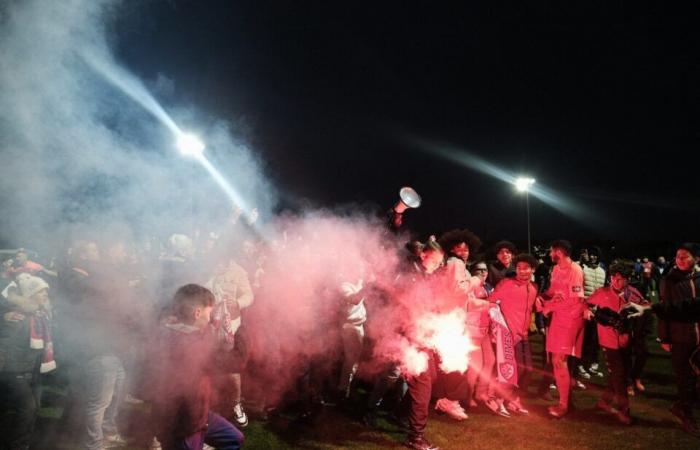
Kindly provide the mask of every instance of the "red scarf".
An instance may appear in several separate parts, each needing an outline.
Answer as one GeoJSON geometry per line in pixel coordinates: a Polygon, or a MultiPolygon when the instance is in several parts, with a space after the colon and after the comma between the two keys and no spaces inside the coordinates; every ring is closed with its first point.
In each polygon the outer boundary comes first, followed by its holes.
{"type": "Polygon", "coordinates": [[[44,349],[40,371],[40,373],[46,373],[56,369],[56,363],[54,359],[54,354],[50,322],[51,316],[50,312],[41,309],[29,318],[30,334],[30,348],[35,349],[44,349]]]}
{"type": "Polygon", "coordinates": [[[517,362],[515,356],[515,352],[513,336],[508,327],[499,306],[497,305],[489,308],[489,314],[491,318],[491,332],[496,340],[496,360],[498,381],[502,383],[507,383],[516,386],[518,385],[518,377],[517,362]]]}

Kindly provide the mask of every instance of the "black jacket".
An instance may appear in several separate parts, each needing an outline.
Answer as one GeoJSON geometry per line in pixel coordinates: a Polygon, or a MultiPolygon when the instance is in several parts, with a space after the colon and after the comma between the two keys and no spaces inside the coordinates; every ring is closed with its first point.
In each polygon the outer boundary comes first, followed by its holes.
{"type": "MultiPolygon", "coordinates": [[[[697,311],[700,300],[700,271],[696,268],[689,272],[680,271],[674,266],[662,280],[659,291],[660,297],[660,306],[653,309],[663,311],[684,311],[688,312],[697,311]]],[[[665,314],[659,314],[658,331],[659,338],[665,343],[674,343],[700,345],[700,317],[689,317],[685,320],[676,320],[677,316],[665,314]]]]}

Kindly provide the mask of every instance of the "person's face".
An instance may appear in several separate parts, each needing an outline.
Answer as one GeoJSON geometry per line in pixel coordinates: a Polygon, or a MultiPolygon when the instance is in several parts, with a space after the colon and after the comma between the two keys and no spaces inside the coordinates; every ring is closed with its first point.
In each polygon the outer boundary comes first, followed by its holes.
{"type": "Polygon", "coordinates": [[[443,262],[444,255],[442,252],[435,250],[428,251],[424,251],[421,257],[421,262],[426,272],[427,273],[431,274],[441,266],[443,262]]]}
{"type": "Polygon", "coordinates": [[[35,301],[40,305],[47,305],[49,302],[48,290],[47,289],[43,289],[37,293],[32,296],[31,299],[35,301]]]}
{"type": "Polygon", "coordinates": [[[211,314],[213,307],[210,306],[206,307],[202,307],[195,309],[195,321],[193,325],[194,326],[200,329],[204,328],[210,323],[211,319],[211,314]]]}
{"type": "Polygon", "coordinates": [[[99,249],[96,243],[92,242],[87,244],[82,255],[82,259],[95,262],[100,260],[100,256],[99,249]]]}
{"type": "Polygon", "coordinates": [[[666,261],[664,257],[662,256],[658,258],[658,262],[661,264],[665,264],[666,261]]]}
{"type": "Polygon", "coordinates": [[[470,251],[468,245],[464,242],[462,242],[452,247],[451,252],[453,254],[459,258],[465,261],[467,261],[469,257],[470,251]]]}
{"type": "Polygon", "coordinates": [[[496,256],[498,260],[506,267],[508,267],[511,265],[512,261],[513,254],[509,249],[505,248],[500,248],[496,256]]]}
{"type": "Polygon", "coordinates": [[[475,265],[475,266],[472,270],[473,275],[478,277],[479,278],[483,281],[485,281],[488,275],[488,269],[485,263],[479,263],[475,265]]]}
{"type": "Polygon", "coordinates": [[[623,276],[619,273],[615,273],[611,278],[611,285],[615,290],[620,291],[624,290],[626,287],[628,283],[628,279],[623,276]]]}
{"type": "Polygon", "coordinates": [[[27,253],[23,252],[18,252],[15,257],[17,264],[21,266],[22,265],[23,265],[28,261],[28,257],[27,253]]]}
{"type": "Polygon", "coordinates": [[[678,249],[675,258],[676,265],[680,270],[684,271],[688,271],[692,269],[697,262],[697,258],[694,257],[691,253],[684,249],[678,249]]]}
{"type": "Polygon", "coordinates": [[[561,251],[558,249],[554,248],[550,248],[550,253],[549,251],[550,258],[554,264],[557,264],[561,258],[561,251]]]}
{"type": "Polygon", "coordinates": [[[594,264],[598,264],[598,256],[594,254],[590,254],[589,257],[590,263],[596,265],[594,264]]]}
{"type": "Polygon", "coordinates": [[[516,278],[520,281],[529,281],[532,279],[533,269],[531,265],[526,262],[520,262],[516,263],[516,278]]]}

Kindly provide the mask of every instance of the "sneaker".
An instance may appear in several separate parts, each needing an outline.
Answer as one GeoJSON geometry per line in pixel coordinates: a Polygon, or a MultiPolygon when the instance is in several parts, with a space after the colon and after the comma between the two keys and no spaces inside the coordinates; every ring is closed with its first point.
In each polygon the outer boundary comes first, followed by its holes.
{"type": "Polygon", "coordinates": [[[635,379],[635,389],[640,392],[645,392],[646,389],[640,379],[635,379]]]}
{"type": "Polygon", "coordinates": [[[242,407],[241,402],[234,404],[233,411],[233,417],[237,425],[244,429],[248,424],[248,418],[245,412],[242,407]]]}
{"type": "Polygon", "coordinates": [[[162,450],[162,448],[161,444],[156,437],[153,437],[153,438],[148,447],[148,450],[162,450]]]}
{"type": "Polygon", "coordinates": [[[670,409],[670,411],[680,423],[684,431],[689,434],[695,437],[700,437],[700,430],[697,425],[697,424],[692,416],[688,415],[678,403],[675,403],[670,409]]]}
{"type": "Polygon", "coordinates": [[[468,418],[468,416],[460,405],[458,401],[449,400],[445,398],[442,398],[437,401],[435,405],[435,409],[444,413],[456,420],[464,420],[468,418]]]}
{"type": "Polygon", "coordinates": [[[574,390],[575,389],[582,390],[586,390],[586,386],[579,380],[575,380],[573,383],[574,390]]]}
{"type": "Polygon", "coordinates": [[[548,407],[548,411],[549,415],[556,418],[560,418],[564,417],[567,413],[568,409],[564,407],[560,404],[557,405],[548,407]]]}
{"type": "Polygon", "coordinates": [[[131,395],[132,394],[127,394],[125,398],[124,397],[124,402],[130,404],[142,404],[145,402],[144,401],[131,395]]]}
{"type": "Polygon", "coordinates": [[[522,406],[520,399],[517,399],[513,401],[507,402],[506,406],[507,410],[515,413],[525,415],[529,414],[529,410],[528,410],[522,406]]]}
{"type": "Polygon", "coordinates": [[[118,433],[112,434],[105,434],[103,437],[103,446],[107,449],[121,447],[127,445],[127,441],[118,433]]]}
{"type": "Polygon", "coordinates": [[[612,408],[612,413],[621,424],[626,425],[631,425],[632,421],[629,411],[623,411],[616,408],[612,408]]]}
{"type": "Polygon", "coordinates": [[[589,367],[588,371],[591,375],[595,375],[599,377],[603,377],[604,375],[602,371],[600,369],[598,363],[594,363],[589,367]]]}
{"type": "Polygon", "coordinates": [[[433,445],[426,439],[422,436],[410,436],[404,445],[409,448],[415,450],[441,450],[438,446],[433,445]]]}
{"type": "Polygon", "coordinates": [[[586,379],[590,379],[591,377],[590,373],[586,371],[586,369],[581,365],[579,365],[578,368],[578,375],[583,378],[586,379]]]}
{"type": "Polygon", "coordinates": [[[495,398],[491,397],[484,402],[484,404],[489,410],[495,414],[504,417],[509,418],[512,416],[505,407],[502,402],[495,398]]]}
{"type": "Polygon", "coordinates": [[[607,413],[612,413],[613,409],[611,405],[606,401],[602,399],[599,399],[596,404],[595,407],[598,409],[603,411],[607,413]]]}

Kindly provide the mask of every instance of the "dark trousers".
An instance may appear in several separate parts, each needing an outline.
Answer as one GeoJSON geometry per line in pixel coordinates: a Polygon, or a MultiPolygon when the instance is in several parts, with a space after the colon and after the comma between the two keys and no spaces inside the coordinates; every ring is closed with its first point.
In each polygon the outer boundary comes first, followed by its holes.
{"type": "Polygon", "coordinates": [[[599,345],[597,329],[597,323],[593,320],[585,322],[585,329],[583,346],[582,351],[582,357],[576,361],[576,366],[581,365],[586,369],[590,368],[592,364],[598,362],[598,351],[599,345]]]}
{"type": "Polygon", "coordinates": [[[385,369],[376,380],[372,390],[368,399],[368,409],[372,410],[378,407],[388,392],[394,388],[399,381],[402,383],[397,393],[396,403],[400,404],[404,397],[406,389],[404,386],[406,384],[402,381],[400,368],[396,364],[392,364],[385,369]]]}
{"type": "Polygon", "coordinates": [[[609,374],[608,385],[601,398],[608,403],[613,403],[620,411],[627,412],[629,409],[629,401],[627,391],[628,369],[627,365],[629,349],[611,349],[603,347],[603,352],[609,374]]]}
{"type": "Polygon", "coordinates": [[[208,425],[207,429],[196,433],[182,439],[174,439],[161,438],[162,450],[202,450],[204,442],[205,443],[219,450],[237,450],[241,448],[244,440],[244,436],[235,426],[225,419],[217,414],[209,412],[208,425]]]}
{"type": "Polygon", "coordinates": [[[438,369],[437,374],[437,380],[433,388],[434,390],[433,396],[436,398],[446,398],[450,400],[455,400],[461,402],[468,402],[470,391],[466,373],[454,372],[446,373],[438,369]]]}
{"type": "Polygon", "coordinates": [[[21,374],[11,373],[0,373],[0,405],[2,429],[0,440],[2,448],[17,449],[29,448],[29,444],[33,433],[37,414],[39,410],[41,393],[38,375],[30,373],[21,374]]]}
{"type": "Polygon", "coordinates": [[[646,337],[653,333],[653,317],[648,313],[638,318],[632,319],[632,334],[630,342],[630,347],[628,367],[631,369],[629,375],[632,382],[640,377],[648,359],[649,353],[646,337]]]}
{"type": "Polygon", "coordinates": [[[428,367],[426,371],[416,376],[409,376],[407,380],[408,387],[407,396],[410,402],[409,411],[409,422],[410,434],[413,436],[423,436],[427,423],[432,392],[432,386],[437,377],[437,373],[434,355],[431,353],[428,359],[428,367]]]}
{"type": "Polygon", "coordinates": [[[692,408],[696,395],[696,386],[697,378],[690,365],[689,359],[693,352],[697,349],[697,345],[676,343],[672,343],[671,354],[671,361],[676,377],[678,399],[677,403],[689,417],[692,417],[692,408]]]}
{"type": "Polygon", "coordinates": [[[530,344],[528,340],[521,340],[515,344],[515,355],[518,368],[518,390],[522,393],[526,394],[532,370],[532,356],[530,344]]]}

